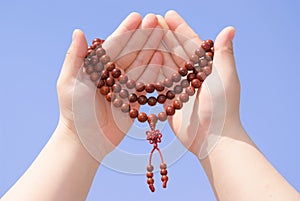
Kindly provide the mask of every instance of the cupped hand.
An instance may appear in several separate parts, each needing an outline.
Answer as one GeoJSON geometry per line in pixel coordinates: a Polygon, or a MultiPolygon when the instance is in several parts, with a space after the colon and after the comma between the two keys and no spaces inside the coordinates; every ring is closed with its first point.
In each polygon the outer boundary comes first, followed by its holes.
{"type": "MultiPolygon", "coordinates": [[[[183,105],[182,109],[176,112],[172,118],[168,118],[174,132],[181,142],[193,153],[200,158],[204,158],[213,148],[217,142],[219,136],[227,134],[231,129],[240,125],[239,111],[240,93],[240,86],[237,74],[236,69],[232,46],[232,41],[235,31],[233,27],[227,27],[221,31],[215,40],[215,46],[213,72],[204,82],[201,89],[196,94],[196,98],[190,97],[190,101],[183,105]]],[[[170,11],[166,13],[165,18],[158,16],[160,26],[171,32],[164,36],[164,40],[167,47],[173,51],[173,54],[163,53],[163,65],[177,68],[184,66],[184,61],[189,58],[200,45],[202,40],[199,37],[189,26],[179,14],[174,11],[170,11]],[[180,55],[180,57],[174,55],[180,55]]],[[[168,77],[172,71],[165,69],[164,74],[168,77]]]]}

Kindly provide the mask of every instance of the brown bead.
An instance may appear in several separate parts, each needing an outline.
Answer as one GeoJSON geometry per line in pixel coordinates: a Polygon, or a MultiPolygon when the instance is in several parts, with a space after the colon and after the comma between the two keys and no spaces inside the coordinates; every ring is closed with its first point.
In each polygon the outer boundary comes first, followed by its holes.
{"type": "Polygon", "coordinates": [[[86,69],[86,73],[88,74],[92,74],[90,73],[94,72],[94,67],[92,66],[87,66],[86,69]]]}
{"type": "Polygon", "coordinates": [[[207,66],[212,68],[213,62],[214,61],[209,61],[207,65],[207,66]]]}
{"type": "Polygon", "coordinates": [[[111,71],[116,67],[114,66],[116,66],[114,62],[108,62],[106,65],[106,70],[111,71]]]}
{"type": "Polygon", "coordinates": [[[157,123],[158,119],[158,118],[155,114],[152,114],[148,115],[148,121],[151,125],[151,123],[155,125],[157,123]]]}
{"type": "Polygon", "coordinates": [[[86,56],[90,56],[93,52],[93,50],[92,49],[88,49],[86,56]]]}
{"type": "Polygon", "coordinates": [[[197,77],[196,76],[194,73],[189,73],[187,76],[187,80],[190,82],[197,77]]]}
{"type": "Polygon", "coordinates": [[[161,121],[165,121],[167,119],[167,115],[166,112],[160,112],[158,115],[158,119],[161,121]]]}
{"type": "Polygon", "coordinates": [[[110,91],[109,87],[108,86],[104,86],[100,88],[100,93],[103,95],[107,95],[110,91]]]}
{"type": "Polygon", "coordinates": [[[199,62],[199,66],[202,67],[206,66],[208,63],[209,62],[205,59],[200,59],[199,62]]]}
{"type": "Polygon", "coordinates": [[[160,164],[160,169],[166,169],[167,168],[167,164],[163,162],[160,164]]]}
{"type": "Polygon", "coordinates": [[[100,80],[97,85],[97,88],[100,88],[105,85],[105,81],[104,80],[100,80]]]}
{"type": "Polygon", "coordinates": [[[123,103],[121,106],[121,111],[125,113],[129,112],[130,110],[130,105],[127,103],[123,103]]]}
{"type": "Polygon", "coordinates": [[[184,103],[188,102],[189,98],[189,95],[185,93],[182,93],[179,95],[179,99],[184,103]]]}
{"type": "Polygon", "coordinates": [[[112,75],[115,79],[116,78],[120,77],[121,73],[121,70],[117,68],[114,68],[112,71],[112,75]]]}
{"type": "Polygon", "coordinates": [[[198,79],[193,79],[191,83],[191,85],[195,88],[200,88],[202,84],[202,82],[198,79]]]}
{"type": "Polygon", "coordinates": [[[183,87],[180,85],[176,85],[174,88],[174,92],[175,94],[179,94],[183,91],[183,87]]]}
{"type": "Polygon", "coordinates": [[[129,95],[129,94],[128,90],[124,89],[121,89],[119,93],[119,96],[124,99],[125,97],[126,99],[129,95]]]}
{"type": "Polygon", "coordinates": [[[92,65],[96,65],[98,62],[98,57],[96,56],[92,56],[90,62],[92,65]]]}
{"type": "Polygon", "coordinates": [[[167,175],[168,171],[165,169],[161,169],[160,174],[163,175],[167,175]]]}
{"type": "Polygon", "coordinates": [[[189,61],[186,61],[185,64],[185,68],[188,70],[193,70],[194,66],[193,62],[189,61]]]}
{"type": "Polygon", "coordinates": [[[175,100],[173,103],[173,107],[176,109],[181,109],[183,105],[181,101],[179,100],[175,100]]]}
{"type": "Polygon", "coordinates": [[[140,95],[138,98],[138,103],[141,105],[145,105],[147,102],[147,97],[144,95],[140,95]]]}
{"type": "Polygon", "coordinates": [[[157,100],[156,99],[156,98],[152,96],[148,98],[148,105],[152,106],[156,105],[157,100]]]}
{"type": "Polygon", "coordinates": [[[164,86],[167,87],[171,87],[173,84],[172,80],[168,78],[165,78],[163,82],[164,86]]]}
{"type": "Polygon", "coordinates": [[[110,61],[110,57],[108,55],[104,55],[100,57],[100,62],[104,64],[106,64],[110,61]]]}
{"type": "Polygon", "coordinates": [[[120,84],[124,84],[127,83],[128,79],[127,75],[123,74],[121,74],[118,79],[118,80],[120,84]]]}
{"type": "Polygon", "coordinates": [[[146,84],[145,87],[146,92],[149,93],[153,93],[155,89],[155,88],[154,84],[146,84]]]}
{"type": "Polygon", "coordinates": [[[166,114],[169,116],[171,116],[175,114],[175,108],[172,106],[168,106],[166,109],[166,114]]]}
{"type": "Polygon", "coordinates": [[[141,82],[137,82],[135,87],[137,92],[142,92],[145,88],[145,84],[141,82]]]}
{"type": "Polygon", "coordinates": [[[186,68],[182,67],[181,66],[178,70],[178,73],[182,76],[186,76],[188,72],[188,70],[186,68]]]}
{"type": "Polygon", "coordinates": [[[154,179],[153,178],[149,178],[148,177],[147,182],[149,185],[154,184],[154,179]]]}
{"type": "Polygon", "coordinates": [[[155,168],[151,165],[148,165],[147,168],[146,168],[148,172],[152,172],[154,169],[155,168]]]}
{"type": "Polygon", "coordinates": [[[212,47],[210,42],[208,40],[202,41],[201,46],[202,49],[203,47],[204,51],[209,52],[207,51],[211,51],[211,47],[212,47]]]}
{"type": "Polygon", "coordinates": [[[161,177],[161,181],[163,182],[167,182],[168,180],[168,176],[164,175],[161,177]]]}
{"type": "Polygon", "coordinates": [[[126,86],[128,89],[132,89],[135,88],[136,84],[137,83],[133,80],[131,79],[126,82],[126,86]]]}
{"type": "Polygon", "coordinates": [[[113,105],[118,108],[122,106],[123,102],[122,99],[116,98],[115,100],[114,98],[113,105]]]}
{"type": "Polygon", "coordinates": [[[191,96],[195,94],[195,88],[192,86],[190,86],[186,88],[186,93],[190,96],[191,96]]]}
{"type": "Polygon", "coordinates": [[[214,46],[214,42],[212,40],[208,39],[209,40],[205,40],[205,43],[208,43],[210,47],[210,51],[213,46],[214,46]]]}
{"type": "Polygon", "coordinates": [[[92,72],[90,75],[90,79],[93,81],[97,81],[100,77],[100,74],[96,72],[92,72]]]}
{"type": "Polygon", "coordinates": [[[148,177],[146,178],[152,178],[153,176],[153,172],[147,172],[146,176],[148,177]]]}
{"type": "Polygon", "coordinates": [[[204,81],[206,78],[206,74],[203,72],[199,72],[196,74],[196,78],[200,80],[200,81],[204,81]]]}
{"type": "Polygon", "coordinates": [[[181,75],[177,73],[173,73],[175,74],[172,74],[172,81],[175,82],[179,82],[181,79],[181,75]]]}
{"type": "Polygon", "coordinates": [[[171,100],[172,99],[175,97],[175,93],[171,90],[169,90],[168,92],[167,90],[166,97],[171,100]]]}
{"type": "Polygon", "coordinates": [[[140,122],[144,122],[147,121],[148,118],[146,113],[142,112],[141,111],[138,115],[138,119],[140,122]]]}
{"type": "Polygon", "coordinates": [[[134,108],[132,108],[131,110],[130,108],[129,115],[131,118],[135,118],[138,117],[138,110],[134,108]]]}
{"type": "Polygon", "coordinates": [[[103,64],[99,62],[99,63],[96,64],[94,68],[95,71],[100,72],[104,69],[104,68],[103,64]]]}
{"type": "Polygon", "coordinates": [[[128,98],[129,100],[129,102],[133,103],[137,101],[138,98],[136,94],[135,93],[131,93],[128,98]]]}
{"type": "Polygon", "coordinates": [[[203,68],[203,71],[206,75],[207,76],[211,74],[212,70],[212,68],[207,66],[203,68]]]}
{"type": "Polygon", "coordinates": [[[213,60],[213,53],[211,52],[206,52],[205,54],[205,58],[208,62],[209,61],[213,60]]]}
{"type": "Polygon", "coordinates": [[[106,82],[106,85],[110,87],[114,85],[115,83],[114,78],[112,77],[108,77],[105,82],[106,82]]]}
{"type": "Polygon", "coordinates": [[[156,91],[160,92],[164,90],[165,88],[162,82],[157,82],[155,85],[155,87],[156,91]]]}
{"type": "Polygon", "coordinates": [[[189,86],[189,83],[187,79],[185,79],[181,81],[181,85],[184,89],[185,88],[189,86]]]}
{"type": "Polygon", "coordinates": [[[112,102],[116,97],[115,93],[111,92],[109,92],[106,96],[106,100],[110,102],[112,102]]]}
{"type": "Polygon", "coordinates": [[[101,40],[100,38],[95,38],[92,40],[92,44],[94,44],[102,41],[101,40]]]}
{"type": "Polygon", "coordinates": [[[88,67],[86,66],[90,65],[90,57],[89,59],[88,57],[84,59],[84,67],[88,67]]]}
{"type": "Polygon", "coordinates": [[[96,55],[100,58],[101,57],[104,55],[105,55],[106,52],[105,51],[102,47],[98,47],[96,51],[96,55]]]}
{"type": "Polygon", "coordinates": [[[121,90],[122,89],[120,84],[116,83],[112,86],[112,91],[116,93],[119,93],[121,90]]]}
{"type": "Polygon", "coordinates": [[[108,72],[105,68],[101,73],[101,78],[102,80],[106,80],[109,76],[109,70],[108,72]]]}
{"type": "Polygon", "coordinates": [[[195,54],[193,54],[190,59],[192,63],[193,62],[194,64],[198,63],[199,60],[199,56],[195,54]]]}
{"type": "Polygon", "coordinates": [[[198,48],[195,50],[195,54],[199,56],[199,58],[203,57],[205,53],[204,49],[202,48],[198,48]]]}
{"type": "Polygon", "coordinates": [[[157,96],[157,102],[161,104],[166,103],[164,102],[168,99],[167,98],[165,95],[161,94],[157,96]]]}

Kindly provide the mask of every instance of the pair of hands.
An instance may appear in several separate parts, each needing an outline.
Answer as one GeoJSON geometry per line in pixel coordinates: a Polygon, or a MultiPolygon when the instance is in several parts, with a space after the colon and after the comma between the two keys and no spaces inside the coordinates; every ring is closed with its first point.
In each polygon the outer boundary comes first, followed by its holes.
{"type": "MultiPolygon", "coordinates": [[[[170,76],[178,68],[183,65],[183,58],[189,58],[193,53],[196,47],[200,47],[201,40],[197,34],[191,29],[181,16],[174,11],[168,11],[164,17],[151,14],[146,15],[144,19],[137,13],[132,13],[127,17],[107,40],[103,45],[107,51],[112,60],[119,58],[117,62],[118,66],[124,70],[127,75],[132,79],[148,83],[156,82],[170,76]],[[177,57],[170,53],[163,51],[158,51],[153,48],[146,51],[133,52],[123,57],[119,57],[133,45],[138,49],[142,49],[149,46],[160,48],[161,41],[164,41],[165,45],[180,54],[181,58],[177,57]],[[113,40],[122,34],[122,40],[113,40]],[[145,30],[141,37],[140,30],[145,30]],[[180,35],[185,37],[178,37],[180,35]]],[[[212,75],[217,74],[220,78],[222,83],[222,87],[217,89],[211,89],[205,85],[198,92],[195,99],[191,99],[181,110],[168,120],[174,132],[181,142],[193,153],[198,156],[202,146],[207,137],[210,134],[209,127],[217,120],[223,119],[224,123],[222,130],[223,134],[230,133],[230,129],[240,125],[239,110],[239,93],[240,89],[238,77],[236,71],[232,48],[232,40],[234,36],[234,28],[228,27],[220,32],[215,41],[214,69],[212,75]],[[226,111],[220,114],[216,111],[218,100],[215,101],[211,98],[227,100],[223,103],[226,111]],[[187,123],[182,123],[182,114],[187,123]],[[213,115],[218,118],[212,118],[213,115]]],[[[74,30],[72,42],[65,59],[57,85],[60,110],[60,116],[59,127],[67,131],[74,140],[79,141],[75,123],[73,101],[76,82],[82,66],[87,49],[87,43],[84,34],[79,30],[74,30]]],[[[118,126],[115,118],[116,112],[101,94],[94,93],[96,114],[98,122],[103,134],[108,141],[100,142],[102,147],[103,157],[111,151],[119,144],[126,134],[132,124],[128,124],[125,129],[118,126]]],[[[83,92],[76,95],[80,99],[90,95],[83,92]]]]}

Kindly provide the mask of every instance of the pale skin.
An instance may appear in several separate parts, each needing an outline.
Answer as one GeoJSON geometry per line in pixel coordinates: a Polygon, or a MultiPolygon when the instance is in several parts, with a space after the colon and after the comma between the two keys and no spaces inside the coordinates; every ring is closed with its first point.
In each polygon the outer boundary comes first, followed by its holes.
{"type": "MultiPolygon", "coordinates": [[[[248,136],[241,123],[239,113],[240,91],[240,85],[236,70],[233,53],[232,42],[235,32],[234,28],[228,27],[221,31],[215,41],[215,54],[214,63],[222,79],[225,92],[227,108],[222,136],[219,142],[206,158],[199,160],[203,167],[208,177],[217,199],[221,201],[270,201],[279,200],[300,201],[300,195],[275,169],[265,158],[248,136]]],[[[2,201],[14,200],[75,201],[85,200],[96,172],[101,162],[94,159],[82,145],[77,135],[74,123],[72,107],[72,96],[77,75],[83,62],[87,48],[87,44],[84,34],[79,30],[75,30],[72,42],[65,59],[57,85],[60,108],[60,118],[57,128],[47,144],[30,167],[12,188],[3,196],[2,201]]],[[[168,11],[164,17],[150,14],[142,18],[138,13],[131,13],[121,24],[112,35],[113,36],[138,29],[154,28],[158,27],[180,33],[192,39],[195,43],[200,44],[201,39],[175,11],[168,11]]],[[[168,75],[168,70],[161,69],[156,66],[180,66],[182,61],[166,53],[159,53],[155,51],[148,51],[133,54],[120,61],[125,72],[143,64],[147,65],[135,79],[147,81],[147,74],[154,71],[158,80],[168,75]]],[[[195,101],[204,102],[198,112],[203,118],[198,120],[201,127],[197,132],[195,138],[189,139],[188,135],[177,127],[172,125],[179,125],[179,119],[176,115],[168,121],[173,127],[174,132],[186,147],[194,154],[198,156],[206,127],[208,126],[212,108],[208,102],[208,93],[204,87],[198,95],[195,101]]],[[[103,144],[103,154],[102,158],[121,142],[126,132],[119,130],[112,117],[110,107],[99,94],[96,108],[101,109],[103,119],[99,118],[99,124],[103,126],[104,135],[108,137],[111,144],[103,144]],[[102,123],[105,118],[107,127],[102,123]]],[[[126,45],[140,39],[137,35],[133,35],[115,50],[116,56],[126,49],[126,45]]],[[[186,54],[190,54],[193,50],[183,41],[175,41],[180,44],[186,54]]],[[[149,34],[144,43],[152,40],[153,35],[149,34]]],[[[162,35],[154,36],[161,39],[162,35]]],[[[192,102],[191,107],[196,104],[192,102]]],[[[193,118],[194,113],[189,116],[193,118]]]]}

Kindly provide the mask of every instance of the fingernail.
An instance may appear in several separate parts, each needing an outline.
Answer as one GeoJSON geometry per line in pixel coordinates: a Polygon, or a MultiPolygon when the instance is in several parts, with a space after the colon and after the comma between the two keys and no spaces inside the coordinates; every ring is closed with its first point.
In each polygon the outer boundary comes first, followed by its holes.
{"type": "Polygon", "coordinates": [[[77,29],[76,28],[73,32],[72,36],[72,40],[73,42],[76,38],[77,33],[77,29]]]}

